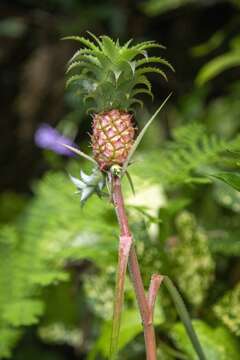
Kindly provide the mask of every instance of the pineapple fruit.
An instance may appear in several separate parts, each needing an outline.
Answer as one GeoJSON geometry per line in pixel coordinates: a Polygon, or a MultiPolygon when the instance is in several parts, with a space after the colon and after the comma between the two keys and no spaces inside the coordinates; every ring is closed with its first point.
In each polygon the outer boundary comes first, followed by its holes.
{"type": "Polygon", "coordinates": [[[172,66],[164,59],[160,57],[149,57],[147,53],[148,49],[164,47],[152,41],[147,41],[131,46],[131,40],[121,47],[118,40],[115,42],[107,36],[102,36],[98,38],[94,35],[89,33],[93,40],[82,37],[69,37],[65,38],[79,41],[84,47],[77,51],[70,61],[67,72],[76,72],[67,80],[67,86],[71,85],[75,85],[77,93],[89,102],[89,111],[94,112],[92,127],[93,131],[91,139],[94,157],[102,170],[107,170],[114,164],[122,165],[126,159],[134,141],[135,131],[132,120],[133,105],[137,104],[144,105],[138,97],[143,94],[149,94],[152,98],[151,84],[148,79],[146,74],[151,73],[155,73],[159,74],[166,79],[164,71],[155,66],[151,66],[152,63],[166,65],[172,69],[172,66]]]}
{"type": "Polygon", "coordinates": [[[122,111],[115,109],[109,111],[100,113],[94,116],[92,125],[93,133],[91,139],[94,157],[98,164],[101,170],[107,169],[114,165],[123,165],[128,155],[134,140],[135,130],[132,123],[132,115],[125,111],[122,111]]]}
{"type": "Polygon", "coordinates": [[[169,62],[162,58],[148,55],[147,51],[150,49],[165,48],[154,41],[147,41],[132,45],[132,39],[123,45],[120,45],[118,40],[114,42],[109,36],[103,36],[97,37],[89,32],[89,38],[76,36],[67,37],[64,39],[77,40],[83,47],[78,50],[69,61],[67,72],[70,75],[67,81],[67,86],[74,86],[76,92],[88,105],[88,112],[93,112],[91,143],[93,152],[93,156],[96,161],[101,172],[106,173],[114,166],[122,166],[126,160],[134,142],[135,132],[135,128],[133,122],[133,114],[135,105],[144,105],[138,97],[147,94],[153,98],[151,84],[147,76],[150,73],[158,74],[167,80],[165,73],[158,65],[163,65],[173,69],[169,62]]]}

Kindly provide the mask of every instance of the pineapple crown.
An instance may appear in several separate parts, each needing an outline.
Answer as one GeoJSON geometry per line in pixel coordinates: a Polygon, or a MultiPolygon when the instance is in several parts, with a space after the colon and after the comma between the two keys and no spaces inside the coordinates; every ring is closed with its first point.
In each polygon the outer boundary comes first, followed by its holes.
{"type": "Polygon", "coordinates": [[[66,37],[63,39],[76,40],[84,46],[76,52],[70,60],[68,65],[67,72],[71,74],[67,81],[67,87],[74,84],[77,94],[83,97],[84,101],[89,101],[89,106],[88,111],[99,112],[114,109],[119,109],[131,112],[136,104],[143,106],[143,102],[139,99],[139,95],[146,94],[153,98],[151,84],[147,76],[150,73],[157,73],[167,81],[166,73],[159,68],[159,64],[164,65],[174,70],[170,63],[166,60],[160,57],[148,56],[147,50],[157,48],[165,48],[154,41],[147,41],[131,46],[132,40],[130,40],[121,47],[118,39],[115,43],[109,36],[103,36],[97,37],[88,31],[91,40],[85,37],[75,36],[66,37]],[[155,63],[155,67],[151,65],[155,63]]]}

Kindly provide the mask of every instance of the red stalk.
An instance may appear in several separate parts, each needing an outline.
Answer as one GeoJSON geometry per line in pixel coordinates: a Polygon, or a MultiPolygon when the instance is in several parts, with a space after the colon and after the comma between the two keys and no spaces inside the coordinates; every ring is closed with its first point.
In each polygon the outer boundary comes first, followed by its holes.
{"type": "Polygon", "coordinates": [[[153,321],[154,313],[154,308],[158,291],[161,284],[164,279],[164,276],[157,274],[153,274],[151,277],[151,279],[148,294],[147,299],[148,297],[148,304],[150,308],[151,312],[151,321],[153,321]]]}
{"type": "Polygon", "coordinates": [[[124,298],[124,289],[126,273],[127,266],[129,254],[132,242],[132,238],[129,236],[120,236],[118,256],[118,263],[116,283],[115,297],[113,318],[112,331],[110,350],[110,359],[112,360],[117,358],[118,344],[119,334],[120,330],[121,316],[124,298]]]}
{"type": "MultiPolygon", "coordinates": [[[[148,298],[146,297],[143,284],[138,261],[135,249],[134,244],[132,243],[129,254],[128,263],[130,273],[136,295],[137,300],[142,320],[144,332],[146,355],[147,360],[157,360],[156,351],[156,346],[155,333],[153,323],[153,310],[157,292],[161,282],[157,276],[155,280],[151,281],[149,294],[148,298]]],[[[112,180],[113,200],[118,219],[119,224],[120,228],[120,237],[127,237],[132,238],[125,209],[122,192],[121,185],[121,178],[112,175],[112,180]]],[[[119,263],[121,262],[119,259],[119,263]]]]}

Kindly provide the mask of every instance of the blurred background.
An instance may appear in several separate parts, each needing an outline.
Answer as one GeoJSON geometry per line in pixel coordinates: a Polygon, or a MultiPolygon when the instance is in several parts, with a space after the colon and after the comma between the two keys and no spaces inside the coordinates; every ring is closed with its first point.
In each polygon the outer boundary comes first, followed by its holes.
{"type": "MultiPolygon", "coordinates": [[[[220,170],[239,172],[240,124],[240,0],[124,0],[120,1],[44,0],[0,0],[0,83],[1,87],[0,156],[1,171],[0,189],[0,358],[19,360],[48,360],[103,359],[107,357],[112,306],[118,230],[111,206],[94,198],[81,210],[78,198],[73,196],[74,188],[69,182],[67,172],[78,175],[80,167],[89,170],[85,162],[37,146],[34,140],[37,129],[47,124],[75,142],[87,152],[91,125],[84,103],[71,90],[65,91],[65,66],[79,44],[71,41],[61,41],[62,36],[86,34],[87,29],[97,35],[106,34],[123,42],[133,37],[134,41],[154,40],[166,46],[160,55],[169,60],[175,69],[175,73],[167,70],[168,82],[152,76],[154,102],[146,100],[144,110],[138,110],[136,117],[140,128],[168,93],[173,91],[173,96],[141,145],[139,165],[133,167],[132,173],[138,195],[134,199],[126,183],[131,221],[136,236],[143,274],[147,285],[152,272],[167,273],[175,282],[184,297],[207,355],[207,359],[239,359],[240,349],[240,258],[239,192],[220,181],[210,179],[208,175],[220,170]]],[[[197,359],[167,293],[162,289],[156,312],[157,336],[159,359],[197,359]]],[[[140,323],[132,290],[129,282],[121,339],[121,359],[145,359],[140,323]]]]}

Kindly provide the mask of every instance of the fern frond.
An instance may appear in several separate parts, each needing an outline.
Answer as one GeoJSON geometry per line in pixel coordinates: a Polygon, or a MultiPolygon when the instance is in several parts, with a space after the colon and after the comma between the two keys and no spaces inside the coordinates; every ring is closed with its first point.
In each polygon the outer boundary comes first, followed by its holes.
{"type": "MultiPolygon", "coordinates": [[[[68,259],[93,259],[98,266],[104,267],[106,263],[115,264],[114,256],[117,244],[113,239],[117,234],[117,227],[114,221],[114,214],[111,208],[107,203],[99,205],[97,197],[92,200],[85,209],[84,217],[79,216],[80,206],[74,195],[75,187],[68,180],[67,175],[59,173],[50,173],[43,178],[34,189],[35,196],[25,211],[24,222],[23,217],[14,225],[8,225],[0,228],[0,352],[0,358],[9,356],[12,348],[24,330],[24,326],[36,324],[44,311],[44,303],[41,289],[46,286],[53,285],[68,279],[65,264],[68,259]],[[106,214],[110,221],[106,223],[106,214]]],[[[78,169],[72,166],[67,170],[77,176],[78,169]]]]}
{"type": "Polygon", "coordinates": [[[191,125],[184,126],[175,131],[174,140],[166,144],[164,149],[160,149],[160,151],[154,151],[146,155],[142,155],[144,161],[140,162],[136,167],[132,169],[132,175],[136,170],[136,174],[145,173],[148,178],[155,182],[161,182],[165,187],[181,185],[192,179],[200,177],[201,179],[205,174],[203,168],[210,165],[221,161],[222,157],[222,153],[230,149],[240,149],[240,136],[237,136],[234,140],[229,140],[218,138],[214,135],[208,135],[204,127],[197,124],[189,124],[191,125]],[[148,171],[144,173],[144,163],[148,163],[148,171]]]}

